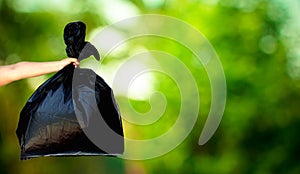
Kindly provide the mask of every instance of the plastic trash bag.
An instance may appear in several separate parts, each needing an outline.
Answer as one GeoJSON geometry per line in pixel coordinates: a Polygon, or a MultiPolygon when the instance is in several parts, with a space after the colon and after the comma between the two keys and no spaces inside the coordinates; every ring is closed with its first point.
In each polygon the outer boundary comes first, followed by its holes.
{"type": "MultiPolygon", "coordinates": [[[[20,117],[16,133],[18,138],[21,149],[21,159],[25,159],[44,156],[61,156],[96,155],[105,155],[114,156],[122,154],[124,150],[124,142],[122,124],[118,108],[114,98],[113,92],[103,79],[90,69],[84,69],[76,68],[71,64],[58,72],[44,83],[33,93],[20,113],[20,117]]],[[[65,42],[67,46],[66,51],[69,57],[78,57],[82,59],[92,55],[99,60],[99,54],[94,46],[84,41],[85,31],[85,24],[81,22],[74,22],[69,24],[65,27],[64,34],[65,42]],[[85,55],[80,53],[84,48],[85,55]]]]}

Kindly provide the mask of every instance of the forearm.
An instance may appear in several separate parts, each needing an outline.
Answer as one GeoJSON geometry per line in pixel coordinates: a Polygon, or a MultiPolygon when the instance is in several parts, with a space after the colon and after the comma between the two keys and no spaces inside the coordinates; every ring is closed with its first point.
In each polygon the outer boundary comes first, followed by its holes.
{"type": "Polygon", "coordinates": [[[20,62],[15,64],[3,66],[0,67],[0,86],[2,86],[17,80],[38,76],[58,71],[62,68],[64,67],[64,66],[61,61],[55,61],[51,62],[20,62]]]}
{"type": "Polygon", "coordinates": [[[22,79],[27,78],[38,76],[58,71],[64,67],[61,62],[62,61],[55,61],[51,62],[22,62],[15,64],[11,65],[11,73],[13,80],[13,81],[22,79]]]}
{"type": "Polygon", "coordinates": [[[66,58],[64,59],[59,61],[45,62],[22,62],[10,65],[0,66],[0,86],[2,86],[14,81],[22,79],[27,78],[38,76],[58,71],[72,62],[75,67],[79,66],[79,61],[75,58],[66,58]]]}

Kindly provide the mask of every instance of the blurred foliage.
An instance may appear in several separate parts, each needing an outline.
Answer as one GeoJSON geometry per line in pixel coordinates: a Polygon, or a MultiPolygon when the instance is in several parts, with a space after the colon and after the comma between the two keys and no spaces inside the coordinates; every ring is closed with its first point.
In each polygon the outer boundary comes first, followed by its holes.
{"type": "MultiPolygon", "coordinates": [[[[226,109],[221,124],[216,133],[209,142],[202,146],[198,146],[198,139],[209,111],[211,94],[209,80],[201,63],[197,62],[191,53],[178,44],[161,38],[150,38],[143,41],[133,40],[132,45],[143,45],[147,49],[153,49],[168,52],[180,58],[191,71],[197,82],[201,101],[200,110],[198,120],[191,134],[175,149],[169,153],[158,158],[142,161],[134,161],[103,157],[81,157],[41,158],[24,161],[19,161],[19,147],[15,133],[20,111],[32,92],[49,76],[45,76],[18,81],[0,88],[0,173],[133,173],[273,173],[284,173],[295,174],[300,173],[300,141],[299,137],[300,125],[299,105],[300,101],[300,39],[300,26],[299,22],[300,4],[297,0],[211,0],[146,0],[80,1],[67,1],[0,0],[0,65],[15,63],[21,61],[43,61],[58,60],[65,57],[64,45],[62,36],[65,23],[76,20],[82,20],[87,24],[88,36],[99,27],[103,27],[123,18],[141,14],[151,13],[169,15],[187,22],[204,34],[218,53],[225,72],[227,84],[227,100],[226,109]]],[[[124,120],[125,135],[131,138],[144,139],[157,136],[168,130],[175,121],[180,108],[180,96],[172,80],[160,74],[156,74],[154,88],[165,95],[167,102],[167,108],[163,118],[155,124],[147,126],[131,125],[124,120]]],[[[139,100],[129,99],[132,105],[138,112],[146,112],[151,108],[148,100],[139,100]]],[[[133,48],[129,47],[126,51],[117,55],[126,59],[133,48]]],[[[126,108],[122,108],[122,101],[124,96],[118,96],[118,100],[122,114],[126,114],[126,108]]],[[[102,63],[108,65],[116,59],[108,59],[102,63]]]]}

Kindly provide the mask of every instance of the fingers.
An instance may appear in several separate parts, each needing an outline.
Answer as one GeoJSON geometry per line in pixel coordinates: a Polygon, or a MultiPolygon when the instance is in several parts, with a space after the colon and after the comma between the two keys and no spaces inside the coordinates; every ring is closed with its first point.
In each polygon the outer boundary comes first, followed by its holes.
{"type": "Polygon", "coordinates": [[[77,67],[80,65],[80,64],[77,58],[66,58],[68,62],[68,64],[73,63],[74,66],[77,67]]]}
{"type": "Polygon", "coordinates": [[[77,58],[72,58],[73,66],[74,64],[75,68],[79,66],[80,64],[77,58]]]}
{"type": "Polygon", "coordinates": [[[79,67],[79,62],[78,64],[74,62],[73,64],[75,67],[75,68],[79,67]]]}

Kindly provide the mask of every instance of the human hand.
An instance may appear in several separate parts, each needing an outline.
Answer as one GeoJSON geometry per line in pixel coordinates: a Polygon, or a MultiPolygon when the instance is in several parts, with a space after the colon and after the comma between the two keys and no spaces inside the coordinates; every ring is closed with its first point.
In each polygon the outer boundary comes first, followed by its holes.
{"type": "Polygon", "coordinates": [[[60,68],[62,68],[70,64],[71,63],[73,63],[74,66],[77,67],[79,66],[79,62],[77,58],[66,58],[62,60],[61,59],[60,63],[62,67],[60,68]]]}

